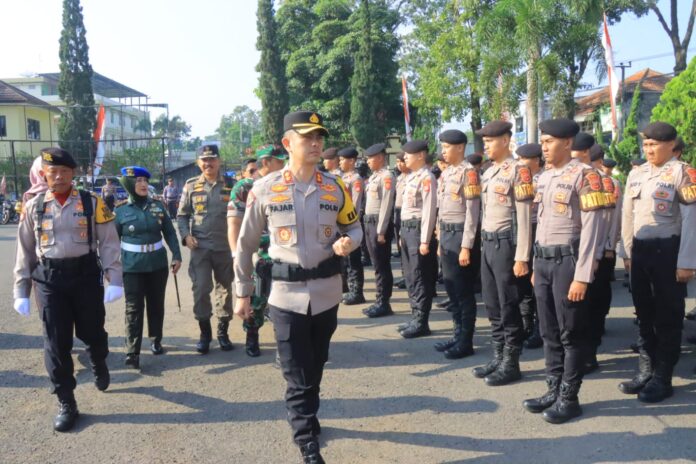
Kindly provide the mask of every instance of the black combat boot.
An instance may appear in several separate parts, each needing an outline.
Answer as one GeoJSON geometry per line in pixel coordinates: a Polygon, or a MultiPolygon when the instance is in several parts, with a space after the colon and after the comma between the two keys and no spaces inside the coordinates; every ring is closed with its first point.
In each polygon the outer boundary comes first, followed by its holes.
{"type": "Polygon", "coordinates": [[[453,326],[453,336],[447,340],[438,342],[434,344],[435,350],[439,352],[444,352],[454,346],[462,336],[462,322],[460,317],[461,313],[457,312],[452,314],[453,326]]]}
{"type": "Polygon", "coordinates": [[[212,329],[210,320],[199,320],[200,336],[198,343],[196,345],[196,351],[202,354],[207,354],[209,351],[209,346],[212,339],[212,329]]]}
{"type": "Polygon", "coordinates": [[[521,347],[505,344],[503,352],[503,357],[497,369],[484,378],[486,384],[490,386],[499,386],[506,385],[517,380],[521,379],[521,374],[519,364],[519,359],[521,352],[521,347]]]}
{"type": "Polygon", "coordinates": [[[539,322],[538,317],[534,317],[534,322],[532,323],[531,332],[527,339],[523,343],[524,348],[533,349],[539,348],[543,346],[543,340],[541,337],[539,329],[539,322]]]}
{"type": "Polygon", "coordinates": [[[164,353],[165,351],[163,347],[159,341],[153,341],[151,344],[151,351],[153,355],[160,355],[164,353]]]}
{"type": "Polygon", "coordinates": [[[70,431],[74,425],[79,416],[79,412],[72,392],[70,393],[59,397],[59,411],[54,420],[53,426],[55,431],[62,432],[70,431]]]}
{"type": "Polygon", "coordinates": [[[229,351],[233,349],[233,346],[230,340],[228,335],[229,321],[223,320],[219,320],[217,328],[217,339],[219,343],[220,349],[223,351],[229,351]]]}
{"type": "Polygon", "coordinates": [[[416,314],[416,309],[412,308],[411,309],[411,314],[412,314],[411,318],[408,322],[400,324],[397,327],[397,331],[400,332],[404,330],[414,324],[416,319],[415,312],[416,314]]]}
{"type": "Polygon", "coordinates": [[[646,385],[652,377],[653,373],[652,361],[651,358],[646,351],[641,351],[639,354],[639,360],[638,373],[629,381],[622,382],[617,386],[621,392],[625,394],[638,394],[646,385]]]}
{"type": "Polygon", "coordinates": [[[246,333],[246,337],[245,350],[247,355],[251,357],[257,357],[261,355],[259,344],[259,333],[257,327],[249,327],[246,333]]]}
{"type": "Polygon", "coordinates": [[[367,316],[371,318],[376,318],[391,315],[394,313],[389,303],[384,303],[380,305],[374,305],[367,309],[364,313],[367,316]]]}
{"type": "Polygon", "coordinates": [[[671,365],[658,360],[652,377],[638,393],[638,400],[647,403],[658,403],[673,395],[672,378],[672,369],[671,365]]]}
{"type": "Polygon", "coordinates": [[[556,401],[559,393],[559,389],[561,381],[561,376],[547,376],[546,381],[548,389],[546,393],[540,397],[526,400],[523,403],[523,407],[528,411],[532,413],[540,413],[553,405],[556,401]]]}
{"type": "Polygon", "coordinates": [[[479,378],[483,378],[495,371],[502,360],[503,355],[504,343],[500,343],[492,340],[491,344],[493,349],[493,358],[486,365],[477,367],[473,369],[473,373],[475,377],[479,378]]]}
{"type": "Polygon", "coordinates": [[[588,357],[584,365],[584,375],[589,374],[599,369],[599,365],[597,359],[597,345],[589,349],[588,357]]]}
{"type": "Polygon", "coordinates": [[[459,335],[457,338],[457,329],[455,326],[455,343],[449,348],[444,351],[445,358],[450,359],[459,359],[470,356],[474,354],[473,343],[473,335],[474,333],[473,324],[468,323],[460,318],[459,329],[459,335]]]}
{"type": "Polygon", "coordinates": [[[343,297],[342,303],[348,305],[353,305],[365,303],[366,301],[363,294],[362,286],[357,278],[349,278],[348,283],[349,288],[349,292],[343,297]]]}
{"type": "Polygon", "coordinates": [[[300,451],[303,458],[303,464],[324,464],[325,462],[320,454],[318,441],[312,440],[300,446],[300,451]]]}
{"type": "Polygon", "coordinates": [[[95,362],[91,362],[91,368],[95,378],[94,383],[97,389],[101,391],[105,391],[109,387],[110,383],[110,375],[108,367],[105,360],[95,362]]]}
{"type": "Polygon", "coordinates": [[[419,309],[415,311],[415,316],[412,324],[407,327],[400,332],[400,334],[402,337],[407,339],[430,335],[431,333],[428,322],[429,316],[429,312],[427,311],[419,309]]]}
{"type": "Polygon", "coordinates": [[[126,366],[130,366],[134,369],[138,369],[140,368],[139,363],[139,354],[130,353],[126,355],[125,364],[126,366]]]}
{"type": "Polygon", "coordinates": [[[559,390],[559,394],[556,402],[542,413],[544,420],[553,424],[560,424],[579,416],[583,413],[579,403],[578,394],[581,383],[580,381],[572,383],[562,381],[559,390]]]}
{"type": "Polygon", "coordinates": [[[441,309],[447,309],[448,311],[452,311],[449,309],[450,303],[451,305],[451,301],[449,298],[437,303],[436,302],[436,306],[441,309]]]}

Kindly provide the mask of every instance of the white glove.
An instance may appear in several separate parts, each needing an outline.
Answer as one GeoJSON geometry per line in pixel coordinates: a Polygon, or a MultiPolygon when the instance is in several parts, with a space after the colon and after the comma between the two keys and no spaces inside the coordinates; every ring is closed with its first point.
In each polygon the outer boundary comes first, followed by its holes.
{"type": "Polygon", "coordinates": [[[30,303],[29,298],[16,298],[14,301],[14,309],[21,315],[27,317],[30,315],[30,303]]]}
{"type": "Polygon", "coordinates": [[[115,301],[123,297],[124,292],[123,291],[123,287],[118,286],[108,285],[105,290],[104,297],[104,303],[110,303],[115,301]]]}

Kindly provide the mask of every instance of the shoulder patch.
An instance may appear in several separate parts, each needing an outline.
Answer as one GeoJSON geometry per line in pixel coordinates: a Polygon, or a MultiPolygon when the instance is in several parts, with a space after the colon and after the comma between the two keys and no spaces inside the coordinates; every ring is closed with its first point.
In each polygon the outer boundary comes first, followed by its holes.
{"type": "Polygon", "coordinates": [[[517,165],[515,182],[514,187],[515,201],[531,201],[534,197],[534,189],[531,172],[527,166],[517,165]]]}
{"type": "Polygon", "coordinates": [[[684,204],[691,204],[696,203],[696,168],[695,168],[685,164],[683,166],[682,178],[679,186],[677,190],[680,202],[684,204]]]}
{"type": "Polygon", "coordinates": [[[600,175],[592,169],[584,169],[583,172],[582,185],[579,193],[580,207],[581,211],[587,212],[601,209],[607,206],[607,201],[605,193],[602,189],[602,183],[600,175]]]}
{"type": "Polygon", "coordinates": [[[96,199],[95,217],[95,221],[97,224],[101,224],[109,222],[114,220],[115,216],[112,211],[108,208],[101,198],[97,196],[96,199]]]}

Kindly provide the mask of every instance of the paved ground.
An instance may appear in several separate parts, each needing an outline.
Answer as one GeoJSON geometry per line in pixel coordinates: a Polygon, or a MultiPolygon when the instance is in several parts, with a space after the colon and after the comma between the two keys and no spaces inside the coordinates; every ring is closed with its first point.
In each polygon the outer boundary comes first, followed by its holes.
{"type": "MultiPolygon", "coordinates": [[[[630,298],[620,282],[614,283],[615,299],[601,356],[602,371],[587,377],[580,394],[585,416],[563,426],[552,426],[521,408],[521,401],[544,392],[542,350],[525,351],[522,360],[524,379],[514,385],[492,388],[470,375],[471,368],[487,361],[490,355],[488,324],[480,304],[475,356],[449,362],[431,348],[434,342],[449,336],[449,313],[438,310],[432,314],[433,337],[403,341],[394,327],[407,319],[406,292],[396,291],[393,302],[398,315],[383,320],[367,320],[357,307],[342,307],[324,379],[320,414],[323,430],[321,441],[327,463],[394,463],[523,462],[546,463],[575,462],[696,462],[696,384],[692,371],[696,361],[692,346],[686,345],[675,375],[675,396],[662,404],[646,406],[619,392],[616,383],[632,376],[636,358],[626,348],[635,337],[630,298]]],[[[190,282],[184,272],[180,277],[183,311],[177,312],[172,281],[168,289],[164,344],[168,351],[163,357],[143,356],[141,373],[123,368],[123,300],[107,307],[107,329],[110,334],[112,385],[104,394],[94,388],[83,346],[76,342],[77,398],[82,416],[73,433],[55,434],[50,426],[56,409],[43,365],[41,327],[35,306],[29,319],[21,318],[12,310],[11,273],[14,260],[15,226],[0,226],[0,358],[0,463],[285,463],[298,461],[298,451],[291,442],[283,404],[284,381],[273,365],[272,327],[262,328],[263,356],[250,360],[242,351],[243,334],[238,319],[231,334],[237,349],[225,354],[215,347],[207,357],[194,353],[197,328],[191,312],[190,282]]],[[[373,286],[371,276],[366,284],[370,299],[373,286]]],[[[687,322],[689,331],[696,331],[695,325],[687,322]]]]}

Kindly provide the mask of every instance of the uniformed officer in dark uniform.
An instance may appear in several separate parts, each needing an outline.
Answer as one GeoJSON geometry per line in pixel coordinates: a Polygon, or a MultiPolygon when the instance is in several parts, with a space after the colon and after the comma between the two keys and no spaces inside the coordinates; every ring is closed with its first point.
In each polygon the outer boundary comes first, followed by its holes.
{"type": "Polygon", "coordinates": [[[149,198],[148,191],[150,172],[138,165],[121,168],[121,183],[129,195],[128,201],[115,209],[116,228],[121,241],[121,255],[126,306],[126,334],[125,338],[126,350],[126,364],[138,370],[143,328],[144,311],[147,307],[148,333],[151,340],[151,352],[155,355],[163,354],[164,350],[161,344],[165,309],[165,295],[169,269],[167,254],[162,241],[163,236],[172,253],[172,273],[176,274],[181,266],[181,254],[175,228],[164,204],[158,200],[149,198]]]}
{"type": "Polygon", "coordinates": [[[643,151],[648,162],[630,172],[627,181],[622,220],[622,235],[625,263],[630,271],[632,296],[639,324],[639,372],[632,380],[620,383],[619,388],[625,394],[637,394],[640,401],[652,403],[661,401],[673,395],[672,374],[679,357],[685,307],[686,283],[693,278],[696,270],[696,169],[676,159],[673,152],[677,132],[673,126],[663,122],[653,122],[643,129],[643,151]]]}
{"type": "Polygon", "coordinates": [[[485,379],[486,384],[492,386],[504,385],[521,378],[519,359],[525,335],[519,304],[520,298],[519,279],[530,272],[528,263],[531,251],[531,205],[534,194],[531,171],[512,157],[510,146],[512,124],[506,121],[491,121],[476,133],[484,138],[487,154],[493,164],[482,173],[482,231],[483,249],[481,267],[483,299],[492,327],[493,358],[488,364],[474,369],[474,376],[485,379]]]}
{"type": "MultiPolygon", "coordinates": [[[[360,175],[355,168],[356,161],[359,153],[355,147],[347,147],[338,151],[340,174],[344,184],[352,198],[353,203],[360,218],[363,214],[364,180],[360,175]]],[[[364,269],[361,254],[361,249],[359,248],[352,252],[345,260],[345,277],[348,288],[348,294],[343,297],[342,303],[348,305],[354,305],[366,302],[363,292],[364,282],[364,269]]]]}
{"type": "Polygon", "coordinates": [[[407,286],[412,319],[409,323],[401,327],[399,332],[403,338],[414,338],[431,334],[428,322],[435,290],[437,275],[436,241],[434,231],[436,220],[437,198],[437,181],[427,165],[428,147],[426,141],[415,140],[406,143],[403,147],[406,165],[411,172],[405,181],[404,195],[401,216],[402,257],[403,271],[407,286]]]}
{"type": "Polygon", "coordinates": [[[481,187],[478,173],[465,159],[466,135],[458,130],[447,130],[438,135],[442,148],[442,155],[447,165],[443,171],[438,182],[438,192],[439,252],[445,288],[447,292],[454,329],[452,338],[434,345],[437,351],[444,352],[444,356],[449,359],[458,359],[474,354],[473,341],[476,318],[475,279],[471,265],[471,250],[474,245],[479,215],[481,187]]]}
{"type": "Polygon", "coordinates": [[[391,264],[391,245],[394,234],[393,213],[396,187],[394,176],[388,168],[386,149],[386,144],[380,143],[368,147],[365,151],[368,165],[372,173],[365,189],[365,201],[364,232],[371,260],[374,266],[376,295],[374,304],[363,310],[364,314],[372,318],[388,315],[393,313],[390,303],[393,288],[393,278],[391,264]]]}
{"type": "Polygon", "coordinates": [[[44,328],[44,356],[46,368],[59,402],[59,413],[54,420],[54,430],[62,432],[71,429],[79,414],[73,392],[76,386],[72,357],[73,333],[86,344],[97,389],[104,391],[109,387],[110,378],[106,360],[108,353],[108,333],[104,330],[105,316],[104,304],[114,301],[123,295],[119,242],[112,214],[101,198],[92,193],[75,189],[72,184],[76,163],[68,152],[59,148],[42,149],[42,174],[48,185],[48,191],[37,195],[26,203],[17,231],[17,252],[14,273],[14,309],[22,315],[29,316],[29,297],[33,279],[36,298],[44,328]],[[103,276],[109,281],[106,291],[103,286],[103,276]]]}
{"type": "Polygon", "coordinates": [[[601,225],[605,203],[605,194],[599,174],[589,166],[571,157],[572,143],[580,128],[575,121],[561,118],[543,121],[540,125],[542,151],[549,166],[539,177],[534,202],[538,204],[538,222],[534,256],[534,273],[533,278],[545,355],[547,392],[540,397],[523,401],[523,406],[532,413],[542,413],[545,421],[555,424],[563,423],[582,414],[578,398],[578,394],[584,373],[586,357],[591,343],[589,332],[589,313],[586,296],[588,284],[592,282],[596,263],[597,250],[602,247],[601,225]]]}
{"type": "Polygon", "coordinates": [[[285,133],[282,142],[290,157],[288,166],[255,182],[249,196],[237,248],[235,268],[237,298],[235,312],[245,320],[251,315],[250,297],[254,287],[252,258],[264,230],[268,228],[270,239],[269,253],[274,262],[272,271],[273,281],[269,303],[283,375],[287,383],[286,405],[295,443],[299,446],[305,463],[322,463],[317,436],[322,432],[317,417],[320,387],[325,362],[328,358],[330,341],[337,325],[337,312],[341,294],[341,284],[339,258],[347,255],[359,246],[363,234],[352,200],[340,178],[316,170],[327,130],[317,112],[299,111],[284,116],[285,133]]]}
{"type": "Polygon", "coordinates": [[[228,351],[234,348],[228,336],[229,323],[232,317],[232,296],[233,264],[227,236],[227,208],[232,187],[231,181],[220,175],[220,163],[218,147],[214,145],[205,145],[198,150],[198,165],[202,172],[200,176],[189,179],[184,186],[177,216],[177,223],[182,243],[191,250],[191,259],[189,265],[189,275],[192,281],[194,298],[194,314],[199,323],[200,339],[196,346],[197,351],[202,354],[208,353],[212,335],[211,321],[212,309],[210,294],[213,289],[213,277],[215,281],[216,306],[215,311],[218,320],[217,337],[221,350],[228,351]]]}

